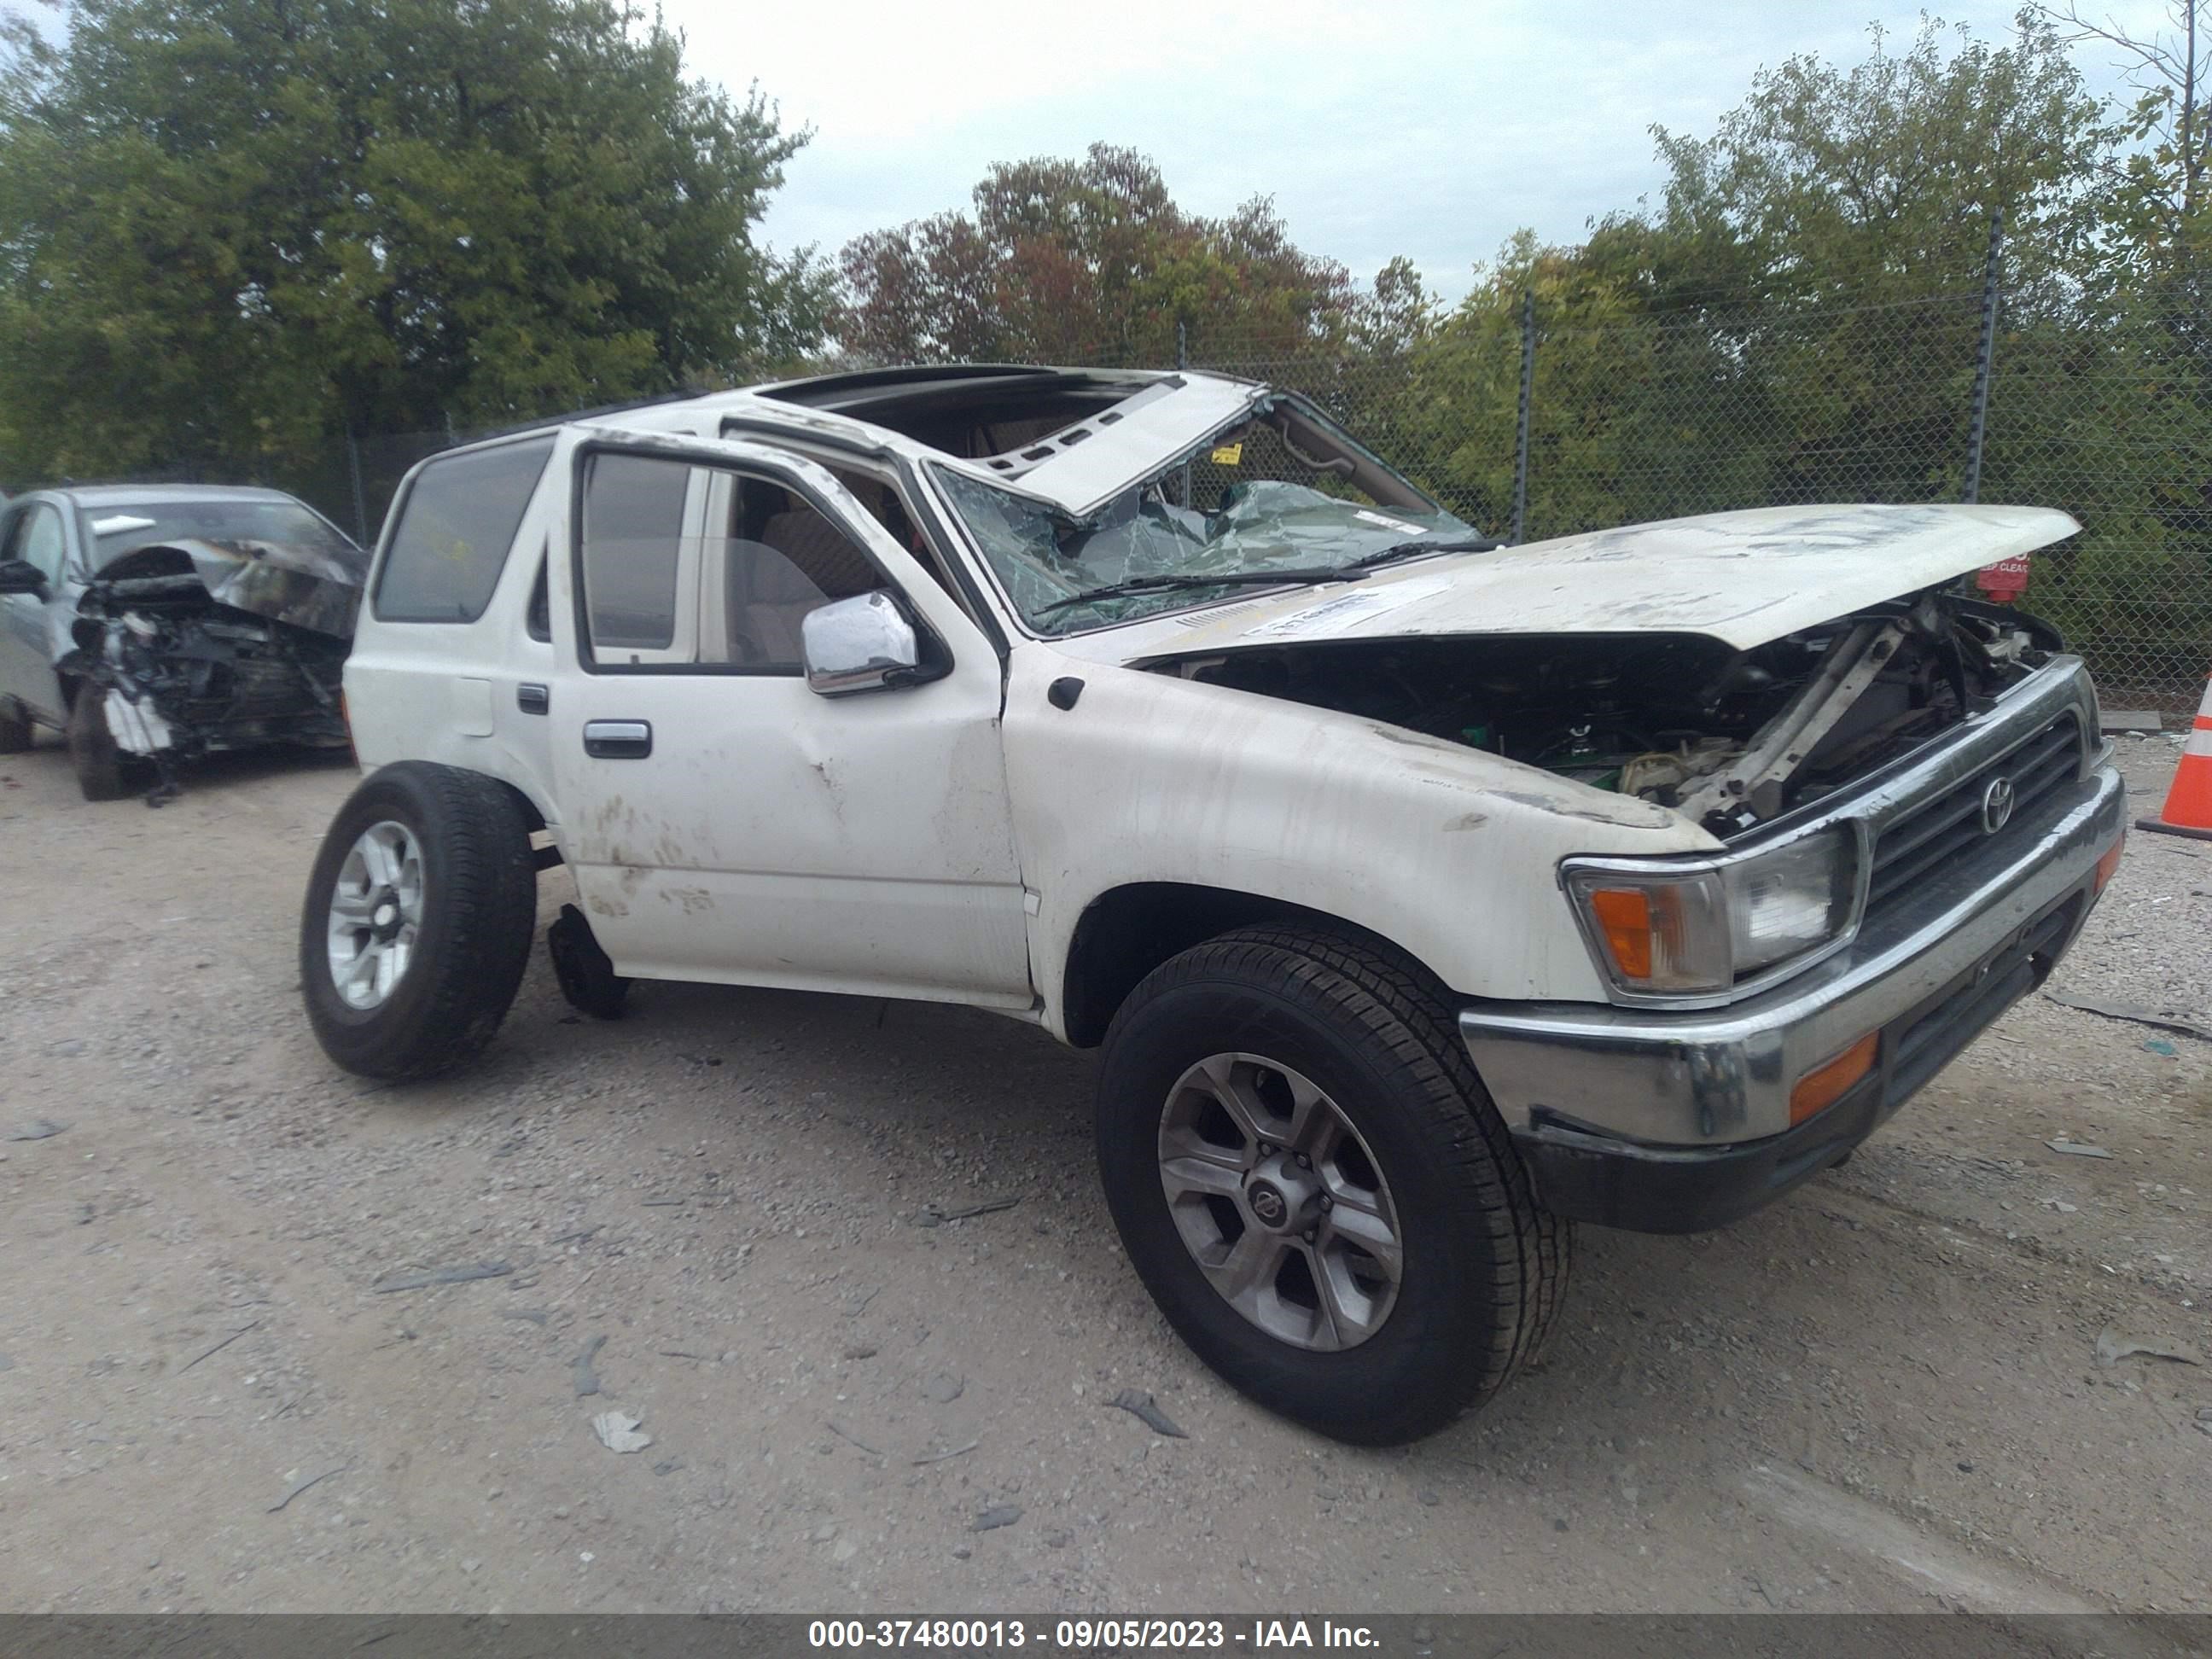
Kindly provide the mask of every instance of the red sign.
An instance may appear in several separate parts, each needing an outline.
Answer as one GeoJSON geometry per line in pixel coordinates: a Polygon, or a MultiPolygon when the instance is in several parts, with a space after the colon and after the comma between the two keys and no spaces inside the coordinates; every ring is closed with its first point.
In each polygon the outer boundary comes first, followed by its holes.
{"type": "Polygon", "coordinates": [[[2030,556],[2021,555],[2004,559],[1980,569],[1977,574],[1977,584],[1991,600],[2000,603],[2009,603],[2026,592],[2029,585],[2030,556]]]}

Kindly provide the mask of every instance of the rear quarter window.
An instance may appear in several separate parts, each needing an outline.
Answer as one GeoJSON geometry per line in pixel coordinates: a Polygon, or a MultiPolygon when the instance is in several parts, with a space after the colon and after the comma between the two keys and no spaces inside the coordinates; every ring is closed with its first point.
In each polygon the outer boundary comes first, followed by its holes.
{"type": "Polygon", "coordinates": [[[519,525],[555,446],[550,435],[432,460],[423,466],[402,499],[374,597],[374,614],[380,622],[471,623],[481,616],[495,589],[519,525]]]}

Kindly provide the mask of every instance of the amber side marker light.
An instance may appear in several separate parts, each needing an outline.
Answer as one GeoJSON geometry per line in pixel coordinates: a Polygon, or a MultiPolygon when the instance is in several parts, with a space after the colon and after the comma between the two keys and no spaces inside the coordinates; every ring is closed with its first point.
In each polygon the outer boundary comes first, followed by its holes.
{"type": "Polygon", "coordinates": [[[1790,1098],[1790,1122],[1794,1127],[1831,1105],[1872,1070],[1879,1054],[1879,1033],[1869,1033],[1838,1054],[1803,1075],[1793,1088],[1790,1098]]]}
{"type": "Polygon", "coordinates": [[[1608,950],[1621,975],[1633,981],[1649,980],[1652,975],[1652,919],[1650,898],[1644,891],[1629,889],[1599,889],[1589,894],[1588,903],[1605,937],[1608,950]]]}
{"type": "Polygon", "coordinates": [[[345,693],[342,688],[338,694],[337,703],[342,722],[347,735],[349,757],[357,769],[360,765],[357,749],[350,725],[349,710],[345,693]]]}
{"type": "Polygon", "coordinates": [[[2124,833],[2100,859],[2095,867],[2094,877],[2094,891],[2100,895],[2116,873],[2122,860],[2125,842],[2124,833]]]}

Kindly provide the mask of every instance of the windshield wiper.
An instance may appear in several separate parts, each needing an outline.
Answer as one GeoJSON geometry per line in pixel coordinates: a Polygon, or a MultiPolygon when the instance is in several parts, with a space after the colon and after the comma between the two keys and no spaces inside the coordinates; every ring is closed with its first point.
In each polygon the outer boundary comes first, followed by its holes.
{"type": "Polygon", "coordinates": [[[1152,591],[1195,589],[1218,586],[1306,584],[1362,579],[1363,571],[1349,567],[1313,567],[1245,570],[1203,574],[1194,573],[1162,573],[1146,575],[1085,591],[1048,603],[1036,610],[1036,616],[1101,599],[1152,591]]]}
{"type": "Polygon", "coordinates": [[[1352,561],[1340,568],[1347,571],[1361,571],[1382,564],[1428,553],[1487,551],[1498,550],[1503,544],[1479,534],[1440,539],[1415,538],[1394,544],[1352,561]]]}

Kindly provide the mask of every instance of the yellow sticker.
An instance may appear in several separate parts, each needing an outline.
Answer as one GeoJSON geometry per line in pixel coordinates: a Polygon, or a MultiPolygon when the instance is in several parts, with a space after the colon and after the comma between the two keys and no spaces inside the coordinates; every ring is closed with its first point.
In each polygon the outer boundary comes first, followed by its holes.
{"type": "Polygon", "coordinates": [[[1213,464],[1226,466],[1235,466],[1241,464],[1243,445],[1241,441],[1216,447],[1211,453],[1210,459],[1213,464]]]}

